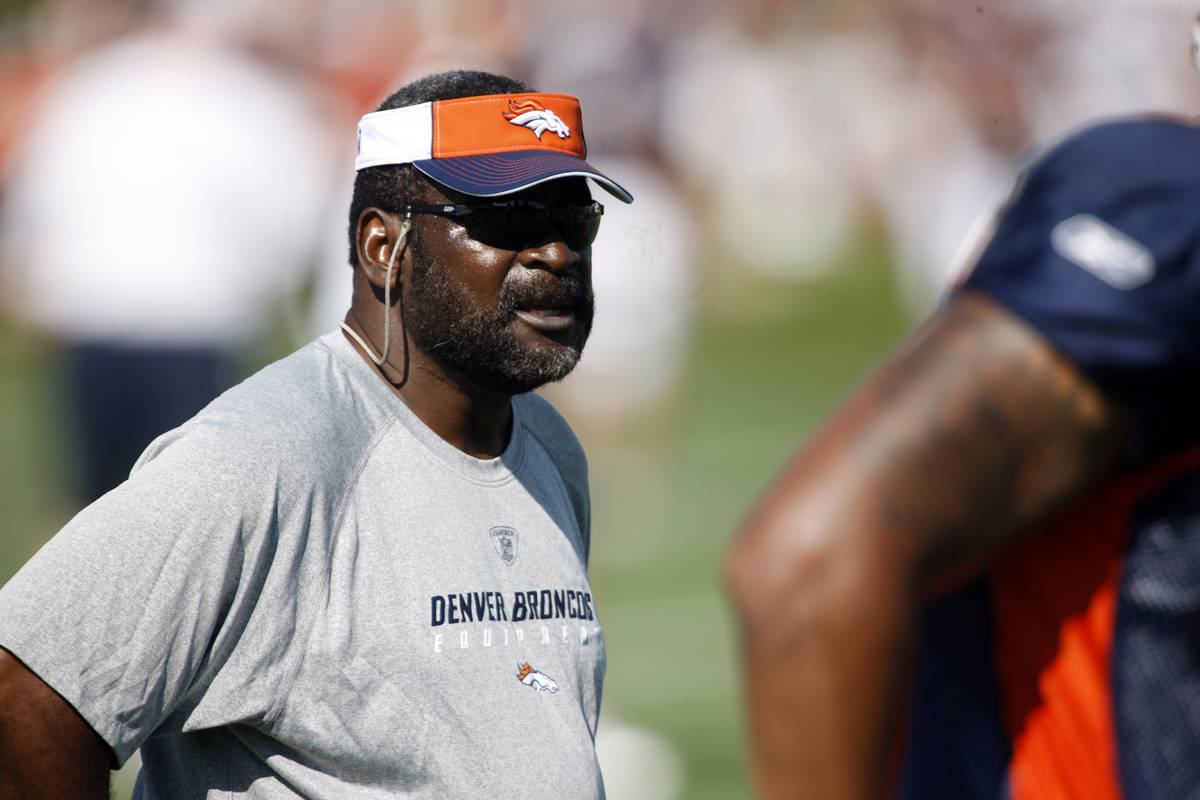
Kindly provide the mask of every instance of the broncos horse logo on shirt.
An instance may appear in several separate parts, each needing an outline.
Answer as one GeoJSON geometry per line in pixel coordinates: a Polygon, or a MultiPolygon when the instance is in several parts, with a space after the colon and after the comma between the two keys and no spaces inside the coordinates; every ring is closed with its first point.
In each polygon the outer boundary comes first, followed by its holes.
{"type": "Polygon", "coordinates": [[[560,690],[557,682],[545,675],[545,674],[533,669],[528,662],[518,665],[519,669],[516,677],[524,684],[531,687],[537,692],[548,691],[551,693],[556,693],[560,690]]]}
{"type": "Polygon", "coordinates": [[[509,110],[502,114],[511,124],[528,127],[540,141],[542,134],[548,131],[557,134],[560,139],[565,139],[571,136],[570,128],[559,116],[536,101],[530,100],[519,102],[514,99],[509,101],[509,110]]]}

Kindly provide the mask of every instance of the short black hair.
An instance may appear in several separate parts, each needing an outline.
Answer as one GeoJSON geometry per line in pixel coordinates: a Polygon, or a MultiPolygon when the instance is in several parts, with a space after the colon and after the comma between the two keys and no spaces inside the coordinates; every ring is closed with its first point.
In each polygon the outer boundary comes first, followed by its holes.
{"type": "MultiPolygon", "coordinates": [[[[371,166],[356,173],[349,213],[349,263],[357,268],[357,229],[359,217],[365,209],[375,207],[385,211],[391,211],[405,204],[418,201],[420,188],[431,181],[411,164],[371,166]]],[[[455,70],[425,76],[403,86],[384,100],[375,110],[380,111],[410,106],[428,102],[494,94],[524,93],[536,91],[530,86],[520,80],[481,71],[455,70]]]]}

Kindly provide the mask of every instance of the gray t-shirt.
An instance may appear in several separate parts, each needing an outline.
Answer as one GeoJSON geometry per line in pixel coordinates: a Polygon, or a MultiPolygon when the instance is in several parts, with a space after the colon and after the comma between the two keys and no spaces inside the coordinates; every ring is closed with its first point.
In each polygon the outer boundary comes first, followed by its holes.
{"type": "Polygon", "coordinates": [[[594,741],[605,662],[604,641],[586,573],[590,521],[585,461],[578,442],[562,418],[536,394],[515,397],[512,441],[499,459],[479,460],[461,453],[424,426],[337,333],[326,335],[223,395],[187,424],[152,443],[127,482],[82,512],[0,591],[0,642],[78,709],[124,762],[140,746],[144,765],[135,796],[144,800],[233,797],[347,800],[386,798],[603,798],[594,741]]]}

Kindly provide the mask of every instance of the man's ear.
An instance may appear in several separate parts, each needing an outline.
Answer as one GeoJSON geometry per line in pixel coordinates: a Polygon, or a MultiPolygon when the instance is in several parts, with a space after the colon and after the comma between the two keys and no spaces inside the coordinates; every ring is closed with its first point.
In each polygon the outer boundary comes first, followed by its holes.
{"type": "Polygon", "coordinates": [[[391,288],[395,289],[400,282],[400,264],[406,248],[409,225],[407,220],[376,208],[372,207],[364,210],[358,220],[356,240],[358,263],[371,284],[383,289],[388,281],[389,262],[394,256],[395,260],[392,264],[391,288]]]}

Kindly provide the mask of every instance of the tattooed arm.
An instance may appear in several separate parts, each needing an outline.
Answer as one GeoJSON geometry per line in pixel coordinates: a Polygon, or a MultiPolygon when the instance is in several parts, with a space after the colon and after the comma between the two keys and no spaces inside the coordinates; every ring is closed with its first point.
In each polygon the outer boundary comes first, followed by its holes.
{"type": "Polygon", "coordinates": [[[921,586],[947,572],[982,561],[1083,488],[1110,465],[1127,433],[1127,416],[1025,324],[983,296],[965,293],[940,312],[873,375],[787,468],[744,526],[726,560],[726,578],[741,621],[755,779],[764,798],[880,798],[887,781],[912,654],[921,586]]]}

